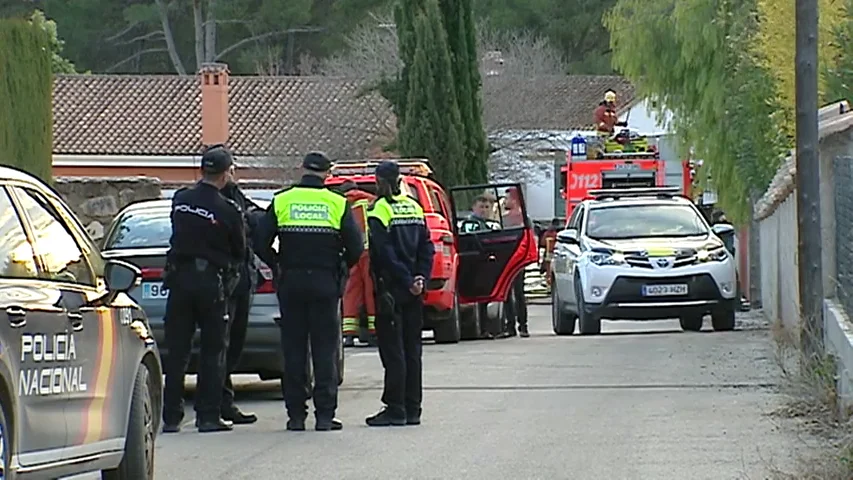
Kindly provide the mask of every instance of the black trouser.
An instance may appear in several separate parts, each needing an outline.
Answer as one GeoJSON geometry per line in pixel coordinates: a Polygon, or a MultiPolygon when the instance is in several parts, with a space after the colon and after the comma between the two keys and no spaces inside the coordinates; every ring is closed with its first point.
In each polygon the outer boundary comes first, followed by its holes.
{"type": "Polygon", "coordinates": [[[231,412],[235,409],[234,400],[234,390],[230,375],[236,368],[239,362],[245,342],[248,324],[249,312],[253,295],[250,284],[238,286],[238,291],[232,296],[229,302],[229,316],[231,320],[228,346],[226,356],[226,363],[221,405],[221,413],[226,414],[231,412]]]}
{"type": "Polygon", "coordinates": [[[418,414],[421,408],[422,396],[422,342],[421,337],[423,326],[423,303],[421,297],[409,297],[403,301],[397,300],[393,313],[386,312],[384,308],[378,308],[376,323],[376,331],[379,354],[384,370],[384,388],[381,400],[392,415],[418,414]]]}
{"type": "Polygon", "coordinates": [[[197,326],[201,331],[201,338],[198,375],[198,386],[195,404],[196,417],[201,421],[219,419],[227,343],[226,337],[228,324],[227,305],[222,291],[223,287],[220,274],[210,269],[198,269],[191,264],[178,267],[169,283],[170,288],[165,315],[165,342],[168,350],[165,371],[165,381],[163,405],[163,422],[170,425],[177,425],[183,420],[184,412],[183,398],[186,369],[191,354],[192,342],[197,326]]]}
{"type": "Polygon", "coordinates": [[[528,319],[525,292],[525,272],[523,269],[513,281],[511,288],[512,296],[504,304],[506,311],[506,323],[505,328],[507,332],[514,332],[516,329],[516,321],[520,329],[527,328],[528,319]]]}
{"type": "Polygon", "coordinates": [[[304,419],[307,415],[307,404],[309,379],[307,365],[309,339],[314,375],[313,400],[315,407],[315,414],[318,419],[333,419],[337,408],[338,378],[338,350],[341,346],[338,289],[332,282],[336,279],[331,272],[283,272],[281,276],[286,280],[280,284],[278,294],[281,313],[281,331],[284,360],[284,398],[289,418],[304,419]]]}

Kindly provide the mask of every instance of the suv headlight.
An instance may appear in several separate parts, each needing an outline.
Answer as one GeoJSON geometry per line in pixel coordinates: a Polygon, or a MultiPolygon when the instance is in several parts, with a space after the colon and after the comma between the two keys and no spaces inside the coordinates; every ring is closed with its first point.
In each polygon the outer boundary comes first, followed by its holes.
{"type": "Polygon", "coordinates": [[[613,253],[609,254],[603,253],[591,253],[588,258],[594,264],[600,266],[613,266],[622,265],[626,264],[624,255],[620,253],[613,253]]]}
{"type": "Polygon", "coordinates": [[[697,257],[700,262],[713,261],[723,261],[730,257],[729,256],[728,252],[724,245],[719,247],[711,250],[701,250],[697,252],[697,257]]]}

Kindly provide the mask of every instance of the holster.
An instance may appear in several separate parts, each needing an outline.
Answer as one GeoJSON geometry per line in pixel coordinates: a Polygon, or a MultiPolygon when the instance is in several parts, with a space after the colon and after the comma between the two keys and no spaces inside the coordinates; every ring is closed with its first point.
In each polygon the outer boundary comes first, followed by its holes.
{"type": "Polygon", "coordinates": [[[371,276],[373,279],[377,313],[380,315],[393,319],[395,315],[396,301],[391,292],[387,289],[384,281],[371,269],[371,276]]]}
{"type": "Polygon", "coordinates": [[[162,274],[163,286],[168,289],[172,289],[174,285],[173,284],[175,280],[176,275],[176,271],[174,265],[171,261],[167,259],[164,269],[162,274]]]}

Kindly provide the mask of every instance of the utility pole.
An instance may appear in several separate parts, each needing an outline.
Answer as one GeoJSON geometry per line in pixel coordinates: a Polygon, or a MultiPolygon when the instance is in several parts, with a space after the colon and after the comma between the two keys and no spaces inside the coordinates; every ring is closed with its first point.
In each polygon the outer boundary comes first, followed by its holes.
{"type": "Polygon", "coordinates": [[[799,300],[802,317],[802,328],[801,335],[803,351],[809,363],[823,355],[823,288],[820,195],[818,112],[818,0],[796,0],[796,184],[797,198],[799,300]]]}

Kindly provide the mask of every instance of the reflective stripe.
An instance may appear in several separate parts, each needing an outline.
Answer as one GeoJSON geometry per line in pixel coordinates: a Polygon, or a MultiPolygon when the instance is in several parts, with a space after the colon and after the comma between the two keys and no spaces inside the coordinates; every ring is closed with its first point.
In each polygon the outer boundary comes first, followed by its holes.
{"type": "Polygon", "coordinates": [[[360,216],[363,221],[364,228],[363,233],[364,243],[364,247],[366,250],[369,246],[369,237],[368,233],[369,229],[368,222],[367,223],[369,206],[371,202],[366,199],[362,199],[354,202],[352,208],[354,212],[357,211],[356,214],[360,216]]]}
{"type": "Polygon", "coordinates": [[[424,225],[425,222],[423,210],[417,202],[406,194],[401,194],[394,197],[395,203],[389,203],[386,199],[381,198],[374,203],[372,208],[368,211],[368,218],[374,218],[378,220],[385,226],[389,228],[394,226],[411,225],[424,225]]]}
{"type": "Polygon", "coordinates": [[[277,225],[280,231],[303,233],[324,233],[339,232],[341,227],[341,221],[347,206],[346,197],[324,188],[307,188],[298,186],[276,195],[273,200],[273,207],[277,220],[277,225]]]}

